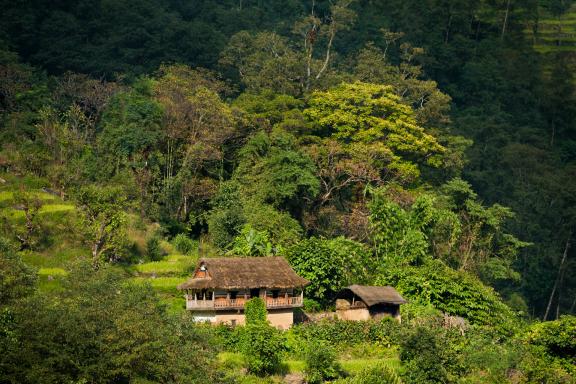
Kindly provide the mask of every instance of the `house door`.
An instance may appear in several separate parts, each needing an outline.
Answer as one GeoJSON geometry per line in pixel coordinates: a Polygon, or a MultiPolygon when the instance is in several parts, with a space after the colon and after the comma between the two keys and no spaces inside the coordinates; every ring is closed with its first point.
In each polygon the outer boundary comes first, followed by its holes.
{"type": "Polygon", "coordinates": [[[260,289],[256,288],[257,289],[251,289],[250,292],[250,297],[252,298],[259,297],[260,293],[260,289]]]}

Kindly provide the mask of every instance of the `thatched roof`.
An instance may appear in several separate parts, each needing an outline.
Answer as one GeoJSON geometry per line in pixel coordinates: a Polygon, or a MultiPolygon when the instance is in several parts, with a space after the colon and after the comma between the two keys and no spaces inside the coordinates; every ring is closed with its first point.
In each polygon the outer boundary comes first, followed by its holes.
{"type": "Polygon", "coordinates": [[[212,289],[216,288],[227,289],[272,288],[285,288],[302,287],[308,285],[309,281],[297,275],[288,263],[283,257],[227,257],[223,258],[201,258],[193,276],[196,276],[201,267],[204,266],[207,273],[207,277],[193,277],[186,282],[178,286],[179,289],[212,289]]]}
{"type": "Polygon", "coordinates": [[[352,285],[338,292],[338,297],[344,297],[348,294],[353,293],[363,301],[368,306],[372,306],[376,304],[403,304],[408,302],[392,287],[388,286],[368,286],[352,285]]]}

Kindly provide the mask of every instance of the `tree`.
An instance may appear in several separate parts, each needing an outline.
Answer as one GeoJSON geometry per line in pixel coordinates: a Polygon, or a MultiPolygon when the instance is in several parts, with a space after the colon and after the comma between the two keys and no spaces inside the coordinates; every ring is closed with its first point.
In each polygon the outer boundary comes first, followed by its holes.
{"type": "Polygon", "coordinates": [[[437,141],[435,137],[428,133],[415,121],[413,111],[409,106],[402,104],[390,86],[357,82],[355,83],[344,83],[339,86],[324,92],[317,91],[312,94],[308,102],[309,106],[303,113],[314,122],[318,128],[335,139],[345,144],[360,143],[371,151],[378,151],[384,161],[381,167],[383,174],[401,179],[412,180],[419,177],[418,162],[434,166],[440,166],[440,156],[445,150],[437,141]]]}
{"type": "Polygon", "coordinates": [[[309,340],[306,346],[304,354],[305,358],[305,367],[304,371],[308,383],[313,384],[323,383],[327,380],[332,380],[337,378],[342,374],[342,369],[337,360],[336,350],[330,345],[324,342],[315,340],[309,340]]]}
{"type": "Polygon", "coordinates": [[[301,93],[304,80],[301,70],[301,56],[290,45],[288,39],[272,32],[251,33],[247,31],[240,31],[231,37],[227,46],[221,53],[220,63],[225,66],[234,68],[243,84],[252,91],[258,91],[270,88],[276,92],[295,96],[301,93]]]}
{"type": "Polygon", "coordinates": [[[246,321],[247,323],[243,331],[241,345],[241,349],[246,360],[248,371],[258,375],[262,375],[274,373],[278,371],[281,363],[282,354],[286,349],[286,342],[284,337],[280,331],[269,324],[267,320],[266,306],[262,299],[255,298],[248,301],[245,305],[246,321]]]}
{"type": "Polygon", "coordinates": [[[310,15],[296,22],[294,26],[293,32],[303,37],[303,47],[306,60],[306,73],[304,77],[304,91],[309,91],[312,83],[318,81],[324,74],[328,68],[333,54],[333,46],[336,35],[342,31],[349,30],[354,22],[357,15],[350,7],[352,0],[339,0],[331,3],[329,16],[324,19],[316,15],[313,3],[310,15]],[[315,50],[320,41],[325,40],[324,57],[320,60],[316,59],[315,54],[315,50]]]}
{"type": "Polygon", "coordinates": [[[199,328],[190,320],[169,315],[150,286],[128,284],[121,273],[105,266],[94,272],[88,264],[80,264],[73,267],[63,283],[65,289],[52,294],[39,293],[14,307],[14,330],[17,343],[0,355],[0,381],[26,383],[77,382],[109,383],[114,382],[126,382],[143,379],[169,383],[193,383],[202,380],[211,380],[210,358],[213,353],[199,328]]]}
{"type": "Polygon", "coordinates": [[[249,300],[245,303],[244,308],[245,315],[247,324],[267,323],[267,313],[265,301],[260,298],[256,297],[249,300]]]}
{"type": "Polygon", "coordinates": [[[311,298],[321,303],[326,304],[330,303],[339,290],[352,283],[360,283],[367,278],[369,272],[373,266],[369,251],[363,245],[341,237],[330,240],[319,239],[313,237],[302,241],[287,250],[288,259],[291,265],[298,274],[312,282],[306,289],[306,295],[311,298]]]}
{"type": "Polygon", "coordinates": [[[230,254],[242,256],[270,256],[276,254],[281,253],[281,248],[273,246],[269,239],[268,231],[259,231],[254,229],[250,224],[243,225],[243,227],[239,235],[235,237],[229,252],[230,254]]]}
{"type": "Polygon", "coordinates": [[[122,189],[118,187],[110,186],[101,186],[91,185],[80,188],[77,192],[74,197],[79,208],[82,214],[82,226],[85,233],[86,239],[90,245],[92,258],[92,265],[95,270],[100,267],[103,257],[105,257],[110,261],[117,261],[126,255],[127,241],[125,233],[126,223],[124,210],[129,205],[122,189]]]}
{"type": "Polygon", "coordinates": [[[22,228],[10,218],[0,216],[3,226],[4,235],[12,237],[13,235],[20,244],[20,249],[35,249],[43,235],[43,230],[40,218],[40,210],[44,203],[36,196],[32,193],[26,191],[24,187],[20,186],[18,193],[14,193],[13,199],[13,206],[23,212],[24,220],[24,228],[22,228]]]}
{"type": "Polygon", "coordinates": [[[318,192],[318,181],[315,175],[314,165],[309,158],[298,149],[294,136],[279,130],[275,130],[269,135],[263,132],[256,133],[239,152],[239,164],[233,176],[242,186],[242,190],[246,195],[251,196],[266,204],[296,212],[301,208],[300,201],[312,199],[318,192]]]}
{"type": "Polygon", "coordinates": [[[380,259],[391,264],[410,264],[415,265],[422,264],[428,255],[429,246],[425,228],[430,225],[434,213],[429,200],[424,197],[414,204],[414,210],[406,211],[396,203],[388,200],[380,193],[376,192],[374,196],[368,205],[370,210],[370,221],[375,249],[380,259]]]}
{"type": "MultiPolygon", "coordinates": [[[[407,43],[401,43],[400,48],[401,65],[393,65],[386,56],[390,44],[395,42],[400,36],[393,41],[387,40],[387,45],[383,51],[370,42],[358,53],[354,70],[354,74],[360,81],[393,86],[393,91],[405,103],[413,107],[415,117],[419,124],[426,126],[446,125],[450,120],[449,115],[451,98],[440,90],[436,81],[421,79],[423,75],[422,66],[413,62],[424,54],[424,49],[416,48],[407,43]]],[[[385,34],[396,35],[389,31],[384,31],[385,34]]]]}
{"type": "Polygon", "coordinates": [[[32,268],[24,263],[6,239],[0,237],[0,309],[1,309],[19,299],[25,297],[34,291],[37,278],[36,271],[32,268]]]}
{"type": "Polygon", "coordinates": [[[157,78],[152,84],[152,92],[156,102],[162,106],[163,111],[162,126],[165,139],[157,148],[163,152],[162,161],[163,165],[161,182],[163,210],[166,219],[176,219],[183,222],[189,220],[193,222],[198,218],[190,216],[206,207],[207,202],[217,191],[217,181],[223,179],[224,149],[225,143],[234,135],[236,122],[230,107],[220,99],[220,94],[226,91],[225,85],[211,72],[196,70],[184,65],[161,66],[157,78]]]}

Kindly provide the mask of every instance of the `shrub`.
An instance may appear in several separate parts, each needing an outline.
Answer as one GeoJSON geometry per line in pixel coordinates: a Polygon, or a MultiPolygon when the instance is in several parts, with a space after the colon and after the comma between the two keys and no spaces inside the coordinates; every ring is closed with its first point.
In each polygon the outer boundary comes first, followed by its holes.
{"type": "Polygon", "coordinates": [[[361,321],[363,322],[326,319],[318,322],[308,323],[294,326],[291,331],[300,342],[303,343],[308,340],[316,340],[323,341],[332,345],[346,345],[367,342],[387,346],[398,343],[400,338],[399,335],[400,326],[395,320],[389,319],[384,319],[381,321],[361,321]]]}
{"type": "Polygon", "coordinates": [[[155,261],[157,261],[161,259],[162,255],[162,251],[160,247],[160,240],[158,236],[154,235],[147,239],[146,244],[146,250],[147,256],[150,260],[155,261]]]}
{"type": "Polygon", "coordinates": [[[241,351],[244,331],[244,327],[237,326],[233,326],[226,324],[220,324],[212,328],[216,339],[218,343],[224,346],[225,350],[238,352],[241,351]]]}
{"type": "Polygon", "coordinates": [[[335,349],[328,344],[324,342],[313,340],[307,346],[305,352],[305,372],[308,383],[312,384],[321,383],[325,380],[329,380],[334,379],[340,376],[342,370],[336,358],[337,356],[335,349]]]}
{"type": "Polygon", "coordinates": [[[264,301],[260,298],[255,297],[251,299],[246,302],[244,310],[245,310],[245,316],[247,324],[260,323],[265,323],[267,320],[267,314],[266,305],[264,301]]]}
{"type": "Polygon", "coordinates": [[[531,326],[527,336],[528,342],[533,345],[543,347],[547,355],[562,362],[567,366],[574,366],[576,363],[576,316],[563,315],[559,320],[538,323],[531,326]]]}
{"type": "Polygon", "coordinates": [[[369,367],[365,368],[359,373],[347,382],[350,384],[401,384],[402,382],[396,373],[391,368],[387,366],[382,363],[377,363],[379,364],[369,367]]]}
{"type": "Polygon", "coordinates": [[[184,254],[190,254],[195,250],[196,246],[195,242],[183,233],[179,233],[181,234],[176,235],[173,240],[173,244],[176,250],[181,253],[184,254]]]}
{"type": "Polygon", "coordinates": [[[464,317],[474,324],[488,325],[494,327],[504,334],[512,334],[517,326],[517,318],[514,313],[501,299],[497,292],[492,288],[482,283],[478,278],[464,271],[456,271],[437,260],[433,260],[420,267],[406,266],[391,266],[382,270],[377,280],[377,285],[390,285],[396,287],[410,302],[418,302],[425,305],[430,304],[442,311],[450,314],[464,317]]]}
{"type": "Polygon", "coordinates": [[[242,338],[241,349],[247,364],[248,371],[258,375],[271,374],[279,371],[281,364],[282,356],[286,349],[286,341],[282,333],[278,330],[265,322],[247,323],[242,338]]]}
{"type": "Polygon", "coordinates": [[[406,368],[404,371],[404,378],[407,383],[423,384],[424,383],[445,383],[450,382],[450,373],[457,373],[458,365],[460,358],[451,347],[450,342],[442,337],[441,331],[421,326],[413,329],[410,329],[400,343],[400,358],[406,368]]]}
{"type": "Polygon", "coordinates": [[[326,305],[331,303],[339,290],[352,282],[361,283],[366,277],[366,270],[370,264],[370,252],[362,244],[340,237],[335,239],[328,240],[316,238],[311,238],[300,242],[287,250],[288,259],[295,270],[300,276],[310,280],[311,284],[306,289],[306,296],[326,305]]]}

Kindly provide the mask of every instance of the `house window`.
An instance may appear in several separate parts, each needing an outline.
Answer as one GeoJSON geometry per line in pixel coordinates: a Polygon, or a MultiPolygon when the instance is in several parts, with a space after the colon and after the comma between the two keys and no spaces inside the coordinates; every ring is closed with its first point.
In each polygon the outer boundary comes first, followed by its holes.
{"type": "Polygon", "coordinates": [[[272,297],[273,299],[277,299],[279,295],[279,290],[272,290],[272,297]]]}
{"type": "Polygon", "coordinates": [[[237,297],[238,291],[230,291],[230,299],[236,299],[237,297]]]}

